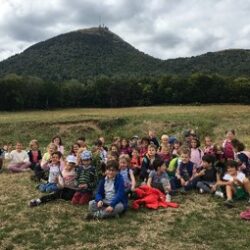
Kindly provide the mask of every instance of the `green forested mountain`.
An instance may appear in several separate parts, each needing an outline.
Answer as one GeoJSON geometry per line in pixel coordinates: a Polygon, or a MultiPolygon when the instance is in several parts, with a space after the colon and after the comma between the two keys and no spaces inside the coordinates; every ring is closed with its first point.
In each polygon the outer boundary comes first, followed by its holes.
{"type": "Polygon", "coordinates": [[[111,76],[118,75],[129,75],[144,76],[168,74],[187,75],[197,72],[204,73],[216,73],[226,76],[250,76],[250,50],[228,50],[212,53],[210,52],[203,55],[189,58],[182,58],[166,60],[162,60],[154,58],[139,51],[106,28],[100,27],[75,31],[57,36],[48,40],[38,43],[30,47],[21,53],[0,62],[0,77],[12,73],[20,75],[30,75],[39,77],[45,80],[61,81],[63,80],[76,79],[81,81],[101,75],[111,76]]]}
{"type": "Polygon", "coordinates": [[[64,34],[36,44],[30,47],[20,54],[11,57],[0,63],[0,75],[2,76],[7,73],[15,73],[19,75],[33,75],[48,80],[53,80],[57,81],[69,79],[76,79],[81,80],[99,75],[105,75],[110,76],[116,74],[147,74],[156,70],[162,62],[137,50],[106,28],[92,28],[90,29],[80,30],[64,34]]]}

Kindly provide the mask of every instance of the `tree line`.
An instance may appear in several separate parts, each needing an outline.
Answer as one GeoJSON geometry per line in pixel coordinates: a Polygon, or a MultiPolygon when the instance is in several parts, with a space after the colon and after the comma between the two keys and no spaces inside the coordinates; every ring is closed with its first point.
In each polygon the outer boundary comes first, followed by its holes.
{"type": "Polygon", "coordinates": [[[225,77],[214,74],[195,73],[189,76],[168,75],[139,77],[137,76],[112,76],[114,77],[101,76],[81,82],[73,79],[59,83],[57,82],[46,81],[40,78],[29,76],[19,76],[15,74],[10,74],[0,79],[0,88],[1,92],[0,105],[0,110],[4,110],[8,111],[15,110],[44,109],[79,107],[121,107],[170,104],[198,104],[221,103],[235,103],[250,104],[250,78],[244,77],[225,77]]]}

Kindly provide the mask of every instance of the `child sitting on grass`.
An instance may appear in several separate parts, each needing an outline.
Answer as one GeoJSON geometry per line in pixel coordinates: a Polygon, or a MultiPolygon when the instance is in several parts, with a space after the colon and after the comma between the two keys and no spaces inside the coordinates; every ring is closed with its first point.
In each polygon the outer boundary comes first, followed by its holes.
{"type": "Polygon", "coordinates": [[[150,143],[150,141],[148,137],[144,137],[141,139],[140,148],[140,161],[142,162],[143,159],[145,155],[148,151],[148,147],[150,143]]]}
{"type": "Polygon", "coordinates": [[[57,152],[57,147],[55,144],[51,143],[47,146],[47,151],[43,156],[40,164],[35,165],[34,170],[35,176],[31,177],[33,178],[31,179],[39,182],[42,180],[40,179],[47,180],[48,180],[48,166],[51,162],[51,157],[54,152],[57,152]]]}
{"type": "Polygon", "coordinates": [[[5,154],[8,150],[8,146],[6,145],[4,145],[3,148],[0,149],[0,171],[2,168],[5,156],[5,154]]]}
{"type": "Polygon", "coordinates": [[[238,163],[239,167],[239,171],[240,170],[246,174],[248,177],[250,174],[250,152],[245,150],[245,146],[243,143],[236,139],[233,139],[232,142],[233,149],[235,153],[235,159],[238,163]]]}
{"type": "Polygon", "coordinates": [[[198,173],[197,173],[195,178],[197,178],[197,185],[196,185],[198,189],[200,194],[205,193],[213,193],[214,191],[213,187],[216,182],[217,174],[216,175],[216,170],[214,166],[215,158],[211,155],[207,154],[209,155],[204,155],[202,158],[202,166],[198,173]]]}
{"type": "Polygon", "coordinates": [[[158,153],[159,157],[164,161],[165,161],[166,164],[169,164],[171,158],[170,147],[168,146],[161,146],[161,147],[158,153]]]}
{"type": "Polygon", "coordinates": [[[64,148],[61,137],[59,136],[54,136],[52,139],[51,143],[54,143],[57,147],[57,149],[60,153],[61,151],[62,156],[64,153],[64,148]]]}
{"type": "Polygon", "coordinates": [[[194,166],[194,163],[190,161],[190,150],[187,148],[183,148],[181,151],[181,155],[180,157],[181,161],[177,168],[175,176],[176,177],[171,180],[171,186],[173,190],[175,190],[182,187],[183,191],[187,191],[196,188],[196,184],[195,177],[196,170],[194,166]]]}
{"type": "Polygon", "coordinates": [[[30,141],[29,145],[30,147],[30,151],[28,153],[29,159],[31,163],[30,167],[33,171],[36,167],[36,165],[40,165],[42,157],[41,152],[39,149],[39,145],[37,140],[34,139],[30,141]]]}
{"type": "Polygon", "coordinates": [[[214,148],[214,146],[210,137],[208,136],[206,136],[204,140],[204,143],[205,145],[203,149],[204,155],[215,155],[214,148]]]}
{"type": "Polygon", "coordinates": [[[171,193],[171,187],[168,175],[166,172],[166,163],[161,159],[156,159],[153,164],[154,170],[153,170],[150,172],[149,177],[147,183],[148,186],[151,187],[159,189],[161,192],[165,193],[167,202],[170,202],[171,200],[170,191],[171,193]]]}
{"type": "Polygon", "coordinates": [[[120,154],[120,155],[123,154],[131,155],[131,151],[132,151],[129,145],[129,141],[127,139],[123,138],[121,141],[120,154]]]}
{"type": "Polygon", "coordinates": [[[119,167],[120,173],[122,176],[124,181],[125,193],[131,193],[131,191],[134,191],[136,183],[134,174],[132,170],[129,166],[130,162],[130,158],[129,155],[121,155],[119,158],[119,167]]]}
{"type": "Polygon", "coordinates": [[[78,174],[77,179],[77,186],[79,190],[75,193],[71,201],[73,205],[78,205],[76,204],[82,205],[89,204],[87,203],[91,200],[93,193],[93,192],[96,186],[96,176],[95,167],[91,165],[92,155],[90,151],[85,150],[81,155],[81,164],[78,170],[77,169],[78,174]]]}
{"type": "Polygon", "coordinates": [[[118,216],[126,210],[128,203],[127,197],[125,193],[125,190],[123,178],[118,171],[118,162],[114,161],[108,161],[107,164],[106,173],[106,177],[100,181],[96,195],[95,200],[89,201],[89,213],[86,218],[88,220],[98,218],[102,219],[112,217],[118,216]]]}
{"type": "Polygon", "coordinates": [[[47,167],[48,167],[49,171],[48,183],[43,183],[39,185],[39,190],[42,192],[53,192],[57,190],[58,189],[57,185],[57,181],[58,177],[61,173],[60,167],[60,161],[62,156],[61,152],[57,151],[57,152],[52,153],[51,158],[51,163],[49,163],[47,167]]]}
{"type": "Polygon", "coordinates": [[[225,140],[224,140],[222,145],[224,152],[224,153],[226,160],[233,160],[234,158],[234,153],[233,149],[232,140],[235,139],[235,130],[231,129],[233,130],[226,131],[226,136],[225,140]]]}
{"type": "Polygon", "coordinates": [[[246,178],[245,174],[239,171],[238,170],[238,164],[237,162],[232,160],[228,160],[226,164],[227,168],[227,172],[224,176],[222,181],[218,184],[226,187],[226,194],[227,200],[225,201],[225,205],[229,207],[232,207],[234,203],[234,199],[236,200],[243,199],[249,197],[250,193],[250,182],[248,178],[246,178]]]}
{"type": "Polygon", "coordinates": [[[134,147],[132,150],[132,157],[130,163],[130,165],[134,173],[135,177],[138,177],[140,173],[141,167],[140,157],[138,148],[134,147]]]}
{"type": "Polygon", "coordinates": [[[18,142],[16,144],[16,149],[9,152],[5,153],[5,159],[10,160],[10,162],[8,166],[8,168],[11,172],[16,173],[21,172],[25,172],[30,170],[30,168],[29,168],[31,164],[29,160],[29,157],[26,151],[24,150],[23,149],[22,143],[18,142]]]}
{"type": "Polygon", "coordinates": [[[193,162],[194,163],[196,168],[200,168],[202,164],[202,158],[204,154],[204,153],[200,148],[200,142],[197,138],[193,138],[191,141],[191,153],[190,158],[191,162],[193,162]]]}
{"type": "Polygon", "coordinates": [[[40,205],[44,203],[45,203],[59,199],[67,200],[71,200],[76,191],[75,181],[76,175],[75,166],[76,168],[76,157],[72,155],[69,155],[66,159],[66,163],[65,167],[62,172],[62,174],[58,176],[58,182],[57,184],[59,189],[54,192],[54,193],[43,196],[40,198],[31,200],[29,203],[29,206],[32,207],[40,205]]]}
{"type": "Polygon", "coordinates": [[[156,159],[160,157],[156,154],[156,146],[154,144],[150,144],[148,147],[148,150],[146,154],[143,158],[141,169],[140,177],[141,181],[143,181],[147,182],[148,176],[150,171],[154,169],[153,167],[153,163],[155,160],[156,159]]]}

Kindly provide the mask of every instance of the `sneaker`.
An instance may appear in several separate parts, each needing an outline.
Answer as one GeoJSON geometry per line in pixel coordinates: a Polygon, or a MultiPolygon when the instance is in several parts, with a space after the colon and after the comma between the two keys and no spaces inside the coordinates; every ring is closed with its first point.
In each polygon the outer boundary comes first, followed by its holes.
{"type": "Polygon", "coordinates": [[[221,191],[217,191],[213,194],[215,194],[215,196],[217,196],[221,198],[224,198],[224,193],[221,191]]]}
{"type": "Polygon", "coordinates": [[[165,201],[167,202],[171,202],[171,195],[167,193],[166,196],[165,201]]]}
{"type": "Polygon", "coordinates": [[[224,205],[228,207],[229,208],[230,208],[234,207],[234,203],[232,199],[230,200],[226,200],[224,203],[224,205]]]}
{"type": "Polygon", "coordinates": [[[40,205],[41,201],[38,199],[32,199],[29,203],[30,208],[31,207],[34,207],[40,205]]]}
{"type": "Polygon", "coordinates": [[[201,194],[205,193],[204,192],[204,191],[201,187],[199,190],[200,195],[201,194]]]}

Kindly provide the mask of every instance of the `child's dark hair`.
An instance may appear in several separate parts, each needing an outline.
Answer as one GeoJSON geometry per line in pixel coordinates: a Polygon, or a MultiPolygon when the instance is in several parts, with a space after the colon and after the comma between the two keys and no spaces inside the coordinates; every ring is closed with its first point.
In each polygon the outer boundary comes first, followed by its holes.
{"type": "Polygon", "coordinates": [[[71,147],[71,151],[70,151],[73,155],[74,151],[74,146],[77,145],[80,149],[80,144],[76,143],[74,143],[71,147]]]}
{"type": "Polygon", "coordinates": [[[211,162],[213,164],[215,161],[215,157],[212,155],[205,155],[202,157],[202,161],[204,161],[210,164],[211,162]]]}
{"type": "Polygon", "coordinates": [[[181,155],[182,154],[186,154],[190,156],[191,152],[189,147],[185,146],[182,146],[180,150],[181,155]]]}
{"type": "Polygon", "coordinates": [[[106,166],[106,170],[107,170],[112,168],[118,171],[119,167],[118,161],[112,160],[111,160],[107,162],[106,166]]]}
{"type": "Polygon", "coordinates": [[[119,154],[120,153],[116,152],[112,151],[114,152],[110,152],[108,153],[118,161],[119,158],[119,154]]]}
{"type": "Polygon", "coordinates": [[[153,163],[153,167],[157,172],[157,169],[163,165],[165,163],[164,160],[160,159],[156,159],[153,163]]]}
{"type": "Polygon", "coordinates": [[[83,135],[82,137],[80,137],[76,140],[80,140],[84,142],[86,141],[86,139],[83,135]]]}
{"type": "Polygon", "coordinates": [[[225,131],[225,135],[226,134],[229,132],[231,132],[234,136],[236,133],[234,129],[232,129],[230,130],[225,131]]]}
{"type": "Polygon", "coordinates": [[[62,156],[62,153],[59,151],[55,151],[57,152],[53,152],[51,155],[51,156],[56,155],[59,157],[60,160],[62,156]]]}
{"type": "Polygon", "coordinates": [[[238,169],[238,163],[236,161],[232,160],[228,160],[226,163],[226,167],[229,168],[233,168],[238,169]]]}
{"type": "Polygon", "coordinates": [[[245,149],[245,145],[243,143],[236,139],[233,139],[231,142],[233,146],[237,151],[238,152],[244,151],[245,149]]]}
{"type": "Polygon", "coordinates": [[[94,144],[96,145],[94,146],[102,147],[103,146],[103,142],[99,139],[97,140],[96,140],[94,144]]]}
{"type": "Polygon", "coordinates": [[[143,137],[141,140],[141,144],[143,142],[148,142],[146,143],[150,144],[150,139],[147,137],[143,137]]]}
{"type": "Polygon", "coordinates": [[[196,141],[197,145],[197,148],[201,147],[200,146],[200,142],[198,138],[194,138],[190,141],[196,141]]]}
{"type": "Polygon", "coordinates": [[[54,140],[58,138],[59,140],[59,144],[60,146],[63,145],[61,137],[57,135],[58,136],[54,136],[51,141],[53,144],[54,142],[54,140]]]}

